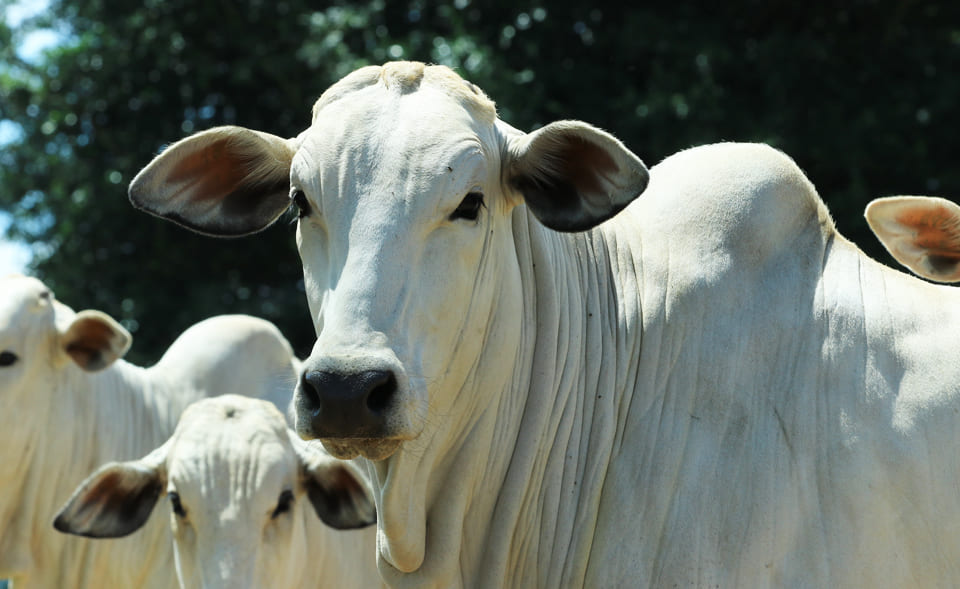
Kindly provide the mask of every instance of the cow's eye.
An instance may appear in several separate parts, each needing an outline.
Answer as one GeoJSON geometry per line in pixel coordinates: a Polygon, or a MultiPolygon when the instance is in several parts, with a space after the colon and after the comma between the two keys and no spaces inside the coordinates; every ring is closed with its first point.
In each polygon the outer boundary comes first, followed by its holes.
{"type": "Polygon", "coordinates": [[[298,219],[308,216],[311,212],[310,205],[303,191],[301,190],[295,190],[291,195],[292,204],[298,208],[298,219]]]}
{"type": "Polygon", "coordinates": [[[18,360],[18,356],[14,353],[5,349],[4,351],[0,352],[0,367],[7,367],[12,365],[18,360]]]}
{"type": "Polygon", "coordinates": [[[182,518],[186,516],[186,512],[183,507],[181,501],[179,494],[174,491],[168,492],[168,497],[170,501],[172,510],[175,515],[182,518]]]}
{"type": "Polygon", "coordinates": [[[294,498],[293,494],[291,490],[283,490],[278,499],[277,505],[274,511],[272,512],[271,517],[273,519],[284,513],[289,512],[293,502],[294,498]]]}
{"type": "Polygon", "coordinates": [[[483,193],[478,191],[474,191],[467,194],[456,209],[450,216],[451,220],[463,219],[467,220],[474,221],[478,218],[481,209],[485,206],[483,193]]]}

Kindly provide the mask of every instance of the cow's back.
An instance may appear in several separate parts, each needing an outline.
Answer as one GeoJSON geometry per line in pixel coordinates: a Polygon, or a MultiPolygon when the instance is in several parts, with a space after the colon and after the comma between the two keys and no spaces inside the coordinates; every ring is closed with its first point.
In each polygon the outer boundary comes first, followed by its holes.
{"type": "Polygon", "coordinates": [[[958,412],[957,369],[944,370],[950,350],[960,349],[956,295],[881,266],[838,235],[812,187],[787,157],[760,146],[719,145],[684,152],[653,169],[648,193],[611,225],[626,232],[631,220],[643,270],[639,285],[643,311],[643,334],[637,380],[603,492],[586,585],[635,585],[640,578],[651,586],[881,586],[938,586],[960,574],[949,555],[960,549],[949,515],[958,511],[956,468],[949,459],[958,412]]]}

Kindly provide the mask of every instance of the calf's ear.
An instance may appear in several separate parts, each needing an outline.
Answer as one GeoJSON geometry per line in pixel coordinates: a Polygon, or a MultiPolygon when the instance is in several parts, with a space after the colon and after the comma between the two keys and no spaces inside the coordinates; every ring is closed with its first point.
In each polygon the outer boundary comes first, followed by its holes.
{"type": "Polygon", "coordinates": [[[318,516],[325,524],[336,529],[352,529],[365,527],[376,523],[376,510],[373,497],[363,477],[352,463],[336,459],[318,450],[306,448],[301,441],[298,445],[304,484],[308,497],[318,516]]]}
{"type": "Polygon", "coordinates": [[[917,196],[897,196],[877,199],[868,204],[865,213],[869,226],[884,246],[895,259],[917,275],[937,282],[960,282],[960,206],[944,198],[917,196]]]}
{"type": "Polygon", "coordinates": [[[644,163],[612,135],[585,123],[577,121],[557,121],[529,134],[510,134],[504,163],[505,179],[508,184],[521,193],[532,213],[546,226],[559,231],[583,231],[593,227],[615,215],[630,203],[646,188],[649,177],[644,163]]]}
{"type": "Polygon", "coordinates": [[[289,206],[289,172],[295,150],[293,142],[270,134],[234,126],[225,126],[211,129],[189,136],[171,145],[146,166],[133,180],[129,188],[129,199],[135,207],[203,234],[225,237],[237,237],[261,231],[273,223],[289,206]]]}
{"type": "Polygon", "coordinates": [[[115,538],[129,535],[144,525],[163,491],[165,480],[161,469],[156,466],[151,466],[144,460],[122,463],[109,463],[100,468],[78,487],[56,516],[53,524],[55,529],[61,532],[92,538],[115,538]]]}
{"type": "Polygon", "coordinates": [[[60,334],[60,347],[83,370],[93,372],[101,370],[109,366],[127,352],[132,342],[131,334],[112,318],[104,313],[93,310],[86,310],[78,312],[68,326],[60,334]]]}

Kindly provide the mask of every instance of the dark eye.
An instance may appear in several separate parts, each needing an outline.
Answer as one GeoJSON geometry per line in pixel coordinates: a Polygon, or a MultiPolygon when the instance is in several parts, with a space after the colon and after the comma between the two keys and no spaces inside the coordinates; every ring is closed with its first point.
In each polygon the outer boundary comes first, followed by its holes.
{"type": "Polygon", "coordinates": [[[173,491],[168,493],[168,497],[170,501],[173,513],[178,516],[182,518],[186,516],[186,513],[183,507],[178,493],[173,491]]]}
{"type": "Polygon", "coordinates": [[[305,194],[302,190],[296,190],[292,193],[291,198],[292,204],[298,208],[298,219],[303,218],[309,215],[311,211],[310,206],[305,194]]]}
{"type": "Polygon", "coordinates": [[[18,356],[14,353],[7,350],[0,352],[0,367],[5,367],[13,365],[18,359],[18,356]]]}
{"type": "Polygon", "coordinates": [[[289,512],[294,499],[293,494],[291,490],[284,490],[279,496],[277,505],[271,516],[272,520],[284,513],[289,512]]]}
{"type": "Polygon", "coordinates": [[[485,206],[483,193],[479,192],[470,192],[465,197],[454,212],[450,216],[450,220],[464,219],[471,221],[477,220],[481,209],[485,206]]]}

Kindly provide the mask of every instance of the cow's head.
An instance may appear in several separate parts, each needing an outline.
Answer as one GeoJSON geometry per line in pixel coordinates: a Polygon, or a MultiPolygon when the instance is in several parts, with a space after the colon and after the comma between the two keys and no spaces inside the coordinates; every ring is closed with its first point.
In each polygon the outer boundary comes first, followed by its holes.
{"type": "Polygon", "coordinates": [[[122,537],[143,527],[161,496],[167,495],[178,571],[182,586],[224,587],[293,586],[311,564],[309,551],[325,547],[308,545],[304,538],[311,534],[303,527],[316,515],[329,526],[341,529],[362,527],[376,522],[375,510],[368,489],[351,464],[330,457],[308,446],[287,428],[284,418],[271,403],[246,397],[230,395],[198,401],[186,409],[171,439],[141,460],[106,464],[83,482],[57,515],[54,524],[59,531],[94,538],[122,537]]]}
{"type": "Polygon", "coordinates": [[[456,416],[455,403],[479,405],[481,400],[456,398],[467,383],[485,378],[481,371],[507,371],[516,352],[521,283],[513,240],[512,211],[523,203],[544,226],[557,231],[586,231],[616,214],[644,190],[649,176],[642,162],[611,135],[579,121],[558,121],[526,135],[499,121],[493,104],[481,91],[444,67],[402,62],[360,69],[331,87],[314,106],[312,125],[293,140],[235,127],[211,129],[171,145],[135,178],[129,192],[134,206],[207,234],[239,236],[265,229],[292,204],[299,212],[297,239],[303,264],[306,288],[318,338],[297,390],[297,429],[303,437],[318,438],[339,458],[362,455],[375,460],[390,456],[402,442],[421,436],[426,424],[456,416]]]}
{"type": "Polygon", "coordinates": [[[55,299],[51,291],[38,279],[22,276],[0,277],[0,444],[4,453],[0,458],[0,480],[11,481],[14,474],[8,470],[16,468],[23,456],[23,448],[36,446],[35,436],[49,436],[51,431],[63,428],[62,412],[74,417],[76,403],[86,404],[89,400],[75,397],[90,393],[89,386],[84,386],[88,373],[101,371],[109,366],[126,352],[131,343],[131,335],[114,320],[102,312],[90,310],[75,312],[55,299]]]}

